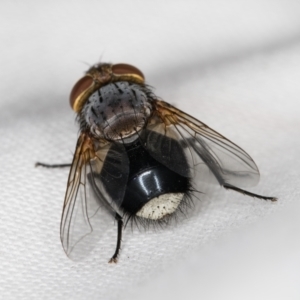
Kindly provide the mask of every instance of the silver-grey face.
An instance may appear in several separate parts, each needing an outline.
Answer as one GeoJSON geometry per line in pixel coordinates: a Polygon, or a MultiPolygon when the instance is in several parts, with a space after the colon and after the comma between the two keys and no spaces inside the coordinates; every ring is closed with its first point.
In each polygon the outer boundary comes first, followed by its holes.
{"type": "Polygon", "coordinates": [[[148,98],[142,86],[126,82],[115,82],[102,87],[90,96],[83,109],[83,115],[87,124],[90,128],[92,133],[98,137],[107,139],[108,140],[134,140],[138,133],[145,125],[149,116],[151,115],[152,108],[148,98]]]}

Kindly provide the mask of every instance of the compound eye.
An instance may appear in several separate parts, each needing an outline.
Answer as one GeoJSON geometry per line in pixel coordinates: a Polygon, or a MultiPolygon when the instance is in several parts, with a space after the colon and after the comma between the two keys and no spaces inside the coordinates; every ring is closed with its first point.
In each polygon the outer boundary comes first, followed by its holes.
{"type": "Polygon", "coordinates": [[[76,107],[78,104],[78,97],[85,91],[90,87],[92,86],[93,82],[93,78],[89,76],[84,76],[75,84],[71,92],[70,97],[70,104],[73,110],[74,109],[76,112],[76,107]]]}
{"type": "Polygon", "coordinates": [[[138,76],[144,81],[145,78],[143,74],[140,70],[135,67],[131,65],[125,64],[116,64],[112,66],[112,72],[116,75],[134,75],[138,76]]]}

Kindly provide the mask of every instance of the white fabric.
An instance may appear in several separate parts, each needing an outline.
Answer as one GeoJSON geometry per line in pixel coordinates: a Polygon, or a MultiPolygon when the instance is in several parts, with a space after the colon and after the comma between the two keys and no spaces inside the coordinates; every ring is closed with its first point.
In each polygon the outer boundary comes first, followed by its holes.
{"type": "Polygon", "coordinates": [[[2,1],[0,5],[1,76],[0,121],[0,299],[165,299],[299,299],[300,255],[299,229],[300,163],[300,83],[300,1],[216,1],[58,1],[2,1]],[[59,238],[59,226],[68,170],[34,168],[35,162],[66,163],[71,161],[78,130],[74,114],[69,107],[68,96],[72,86],[87,67],[83,60],[93,65],[101,56],[101,61],[130,63],[140,68],[159,96],[201,120],[242,147],[253,157],[261,172],[261,181],[250,191],[279,197],[278,203],[271,203],[223,190],[212,198],[201,202],[201,209],[176,226],[160,231],[125,230],[120,260],[116,266],[107,263],[115,247],[117,225],[112,221],[96,249],[82,262],[73,262],[65,256],[59,238]]]}

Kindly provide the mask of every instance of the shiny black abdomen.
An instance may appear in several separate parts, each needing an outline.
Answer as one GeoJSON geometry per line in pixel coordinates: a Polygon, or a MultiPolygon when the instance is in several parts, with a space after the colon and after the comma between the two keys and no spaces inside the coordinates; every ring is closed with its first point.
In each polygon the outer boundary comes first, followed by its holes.
{"type": "MultiPolygon", "coordinates": [[[[130,214],[134,214],[140,210],[147,202],[154,198],[167,193],[187,193],[190,186],[190,179],[174,172],[152,157],[142,145],[138,138],[136,141],[125,146],[129,161],[129,175],[126,189],[123,201],[121,207],[124,211],[130,214]]],[[[181,157],[181,160],[186,162],[186,158],[179,144],[173,149],[180,153],[176,153],[177,157],[181,157]]]]}

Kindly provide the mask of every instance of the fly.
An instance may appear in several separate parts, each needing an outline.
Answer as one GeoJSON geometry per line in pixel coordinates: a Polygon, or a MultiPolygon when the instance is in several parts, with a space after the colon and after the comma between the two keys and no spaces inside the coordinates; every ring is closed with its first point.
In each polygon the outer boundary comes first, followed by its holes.
{"type": "Polygon", "coordinates": [[[196,192],[203,192],[208,184],[216,183],[227,189],[264,200],[276,201],[276,197],[268,197],[252,193],[241,188],[257,185],[259,178],[259,171],[254,161],[245,151],[200,121],[158,98],[146,83],[143,73],[135,67],[127,64],[112,64],[103,63],[92,66],[73,88],[70,97],[71,107],[77,114],[80,131],[72,163],[61,165],[36,164],[47,167],[61,167],[70,166],[70,170],[63,207],[60,229],[61,242],[67,255],[71,256],[78,244],[83,243],[96,228],[93,223],[97,218],[100,211],[107,213],[117,220],[118,227],[116,249],[109,262],[117,262],[120,250],[123,227],[130,221],[142,224],[166,224],[187,206],[196,192]]]}

